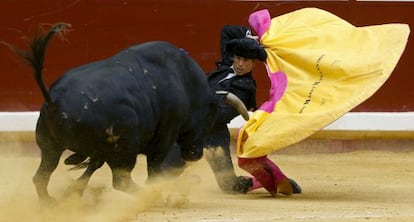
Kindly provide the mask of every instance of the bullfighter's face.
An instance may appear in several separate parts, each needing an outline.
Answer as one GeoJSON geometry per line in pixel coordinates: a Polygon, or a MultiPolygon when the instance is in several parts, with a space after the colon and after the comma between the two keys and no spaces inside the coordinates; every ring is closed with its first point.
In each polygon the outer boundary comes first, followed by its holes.
{"type": "Polygon", "coordinates": [[[233,68],[236,74],[239,75],[243,75],[248,73],[251,72],[254,67],[256,63],[256,61],[255,59],[251,59],[235,55],[233,59],[233,68]]]}

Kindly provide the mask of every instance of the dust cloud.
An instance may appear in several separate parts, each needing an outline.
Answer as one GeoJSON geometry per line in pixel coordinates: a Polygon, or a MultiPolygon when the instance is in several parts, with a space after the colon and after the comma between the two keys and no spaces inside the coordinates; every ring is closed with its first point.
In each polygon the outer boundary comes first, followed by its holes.
{"type": "Polygon", "coordinates": [[[16,144],[10,144],[15,147],[12,151],[0,146],[0,222],[57,222],[84,222],[98,221],[103,222],[120,222],[133,220],[137,213],[144,212],[149,209],[158,207],[167,208],[182,208],[188,206],[190,193],[200,184],[200,177],[191,173],[191,163],[180,177],[173,179],[164,178],[155,180],[150,183],[146,182],[145,156],[138,156],[137,165],[133,172],[134,181],[141,187],[136,194],[127,194],[113,189],[111,184],[112,176],[109,166],[105,165],[93,175],[82,197],[76,195],[64,196],[65,190],[83,171],[69,171],[70,166],[65,166],[62,161],[52,175],[48,188],[49,192],[57,201],[52,204],[42,204],[39,200],[32,182],[32,178],[40,162],[39,154],[26,155],[24,150],[16,144]]]}
{"type": "MultiPolygon", "coordinates": [[[[246,221],[252,222],[277,221],[348,221],[359,222],[368,220],[377,222],[396,221],[414,221],[414,158],[413,141],[404,142],[409,149],[398,150],[402,142],[390,144],[386,142],[377,143],[383,145],[391,145],[392,150],[358,150],[347,152],[311,153],[308,145],[298,150],[290,149],[289,153],[276,153],[269,156],[290,177],[295,179],[302,187],[303,194],[288,196],[279,195],[272,197],[262,188],[246,194],[226,194],[220,191],[210,167],[204,159],[190,164],[179,178],[172,180],[165,177],[147,184],[146,161],[144,156],[138,156],[137,164],[132,174],[134,181],[141,187],[137,193],[130,195],[113,189],[111,183],[112,178],[110,169],[106,164],[93,175],[82,197],[65,195],[65,190],[83,171],[67,171],[70,167],[60,163],[53,175],[49,184],[49,193],[57,200],[55,204],[45,206],[39,202],[32,179],[40,161],[39,149],[31,142],[0,141],[0,222],[150,222],[154,221],[177,222],[246,221]]],[[[319,144],[314,150],[330,149],[333,147],[319,144]]],[[[236,175],[247,175],[235,165],[236,175]]],[[[223,154],[219,151],[205,154],[215,156],[223,154]]]]}

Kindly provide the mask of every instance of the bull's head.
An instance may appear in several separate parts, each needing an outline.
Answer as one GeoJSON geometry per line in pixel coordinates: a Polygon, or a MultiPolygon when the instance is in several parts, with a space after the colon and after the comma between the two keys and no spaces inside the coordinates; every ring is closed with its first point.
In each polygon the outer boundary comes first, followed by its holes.
{"type": "MultiPolygon", "coordinates": [[[[217,102],[223,102],[228,104],[238,111],[239,114],[247,121],[249,120],[249,116],[248,111],[246,107],[242,101],[236,96],[234,94],[227,91],[216,91],[214,97],[216,101],[215,105],[213,105],[215,111],[217,110],[217,102]]],[[[189,161],[194,161],[198,160],[202,157],[203,153],[203,141],[202,143],[203,138],[199,137],[200,138],[194,139],[197,141],[192,140],[192,144],[188,144],[189,140],[183,140],[178,142],[182,148],[181,153],[184,160],[189,161]]],[[[213,113],[215,114],[208,117],[211,117],[204,121],[211,125],[202,129],[203,133],[201,134],[205,135],[209,132],[215,121],[213,120],[217,112],[213,113]],[[212,118],[213,116],[213,119],[209,119],[212,118]]]]}

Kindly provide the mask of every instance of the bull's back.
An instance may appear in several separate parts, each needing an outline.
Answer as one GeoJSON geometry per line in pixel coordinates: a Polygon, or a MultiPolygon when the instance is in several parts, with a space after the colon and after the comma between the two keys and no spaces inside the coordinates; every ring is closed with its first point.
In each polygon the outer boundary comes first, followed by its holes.
{"type": "MultiPolygon", "coordinates": [[[[156,94],[160,96],[168,95],[173,97],[175,92],[192,93],[203,92],[202,95],[207,91],[208,87],[205,77],[204,72],[198,64],[182,50],[166,42],[149,42],[130,47],[109,58],[81,66],[71,70],[66,73],[55,83],[51,86],[51,93],[57,100],[60,97],[77,97],[73,95],[61,95],[64,94],[78,94],[83,95],[88,92],[98,94],[103,97],[107,98],[106,101],[110,101],[120,99],[121,95],[116,94],[117,90],[123,93],[133,93],[135,98],[147,97],[148,94],[156,94]]],[[[87,95],[86,97],[93,97],[93,95],[87,95]]]]}
{"type": "Polygon", "coordinates": [[[168,81],[179,83],[182,87],[186,88],[196,86],[202,90],[206,90],[208,86],[205,80],[205,73],[201,68],[188,54],[185,50],[177,47],[167,42],[157,41],[142,44],[131,47],[130,50],[134,51],[144,71],[148,71],[152,70],[151,75],[159,75],[160,80],[168,78],[168,81]]]}
{"type": "MultiPolygon", "coordinates": [[[[190,57],[174,46],[165,42],[150,42],[130,47],[112,57],[75,68],[67,72],[51,86],[50,92],[52,99],[56,104],[57,110],[52,124],[45,124],[51,126],[71,143],[71,138],[90,138],[92,144],[107,138],[107,133],[129,135],[139,134],[139,142],[146,145],[154,136],[154,132],[160,131],[167,119],[169,124],[175,124],[178,128],[196,118],[192,118],[191,112],[199,109],[205,105],[208,85],[202,70],[190,57]]],[[[172,126],[164,126],[164,130],[169,130],[172,126]]]]}

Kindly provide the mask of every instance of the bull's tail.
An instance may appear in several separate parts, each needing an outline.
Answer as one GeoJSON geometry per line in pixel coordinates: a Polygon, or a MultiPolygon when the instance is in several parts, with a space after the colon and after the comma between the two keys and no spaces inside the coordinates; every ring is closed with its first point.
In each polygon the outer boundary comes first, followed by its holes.
{"type": "Polygon", "coordinates": [[[80,155],[76,153],[75,153],[65,159],[64,163],[66,164],[64,165],[74,165],[73,167],[68,170],[77,170],[87,168],[91,161],[90,160],[87,156],[80,155]]]}
{"type": "Polygon", "coordinates": [[[45,100],[48,104],[50,108],[54,109],[54,105],[51,99],[49,92],[44,83],[42,74],[46,48],[47,44],[52,37],[56,33],[63,37],[64,32],[68,30],[72,25],[65,23],[58,23],[53,25],[50,30],[46,33],[43,32],[41,28],[39,28],[30,44],[30,51],[26,51],[18,48],[10,44],[3,42],[2,43],[9,47],[13,51],[19,55],[33,68],[34,72],[34,76],[37,83],[42,93],[45,100]]]}

